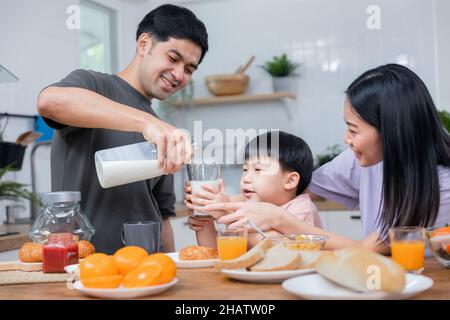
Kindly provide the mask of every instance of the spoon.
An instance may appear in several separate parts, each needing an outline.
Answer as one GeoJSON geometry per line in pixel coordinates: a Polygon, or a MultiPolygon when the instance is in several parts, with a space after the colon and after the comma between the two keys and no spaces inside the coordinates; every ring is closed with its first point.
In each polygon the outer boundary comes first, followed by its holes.
{"type": "Polygon", "coordinates": [[[270,239],[269,238],[255,223],[250,220],[247,220],[247,223],[251,226],[260,234],[266,239],[270,239]]]}

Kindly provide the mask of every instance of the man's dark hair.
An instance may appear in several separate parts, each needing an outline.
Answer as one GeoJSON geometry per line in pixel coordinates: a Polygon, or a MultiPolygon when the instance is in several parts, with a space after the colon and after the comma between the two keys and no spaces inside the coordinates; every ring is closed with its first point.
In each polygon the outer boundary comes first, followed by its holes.
{"type": "Polygon", "coordinates": [[[186,39],[190,40],[201,47],[202,51],[199,63],[203,60],[204,56],[208,50],[208,36],[205,25],[197,18],[193,12],[186,8],[174,5],[166,4],[158,7],[147,14],[139,24],[136,34],[136,41],[142,33],[147,33],[151,35],[154,40],[163,42],[167,41],[171,38],[180,39],[186,39]]]}
{"type": "Polygon", "coordinates": [[[296,171],[300,176],[300,181],[297,186],[296,195],[302,194],[308,186],[312,178],[313,166],[313,155],[307,143],[299,137],[282,131],[275,131],[259,135],[248,143],[245,148],[245,154],[244,159],[247,160],[254,156],[267,156],[278,160],[283,171],[296,171]]]}

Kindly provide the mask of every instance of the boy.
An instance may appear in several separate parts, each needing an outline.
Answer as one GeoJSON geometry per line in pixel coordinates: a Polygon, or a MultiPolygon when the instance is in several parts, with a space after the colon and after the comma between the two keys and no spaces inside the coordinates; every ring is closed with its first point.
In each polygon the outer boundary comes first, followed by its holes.
{"type": "MultiPolygon", "coordinates": [[[[313,168],[313,157],[310,149],[304,140],[296,136],[281,131],[265,133],[257,137],[247,144],[245,150],[245,159],[240,183],[241,193],[239,197],[230,198],[224,191],[223,181],[219,182],[219,188],[212,188],[206,185],[202,187],[205,191],[190,195],[190,187],[186,186],[185,204],[192,210],[195,206],[201,210],[201,206],[205,206],[212,203],[235,201],[246,201],[267,202],[282,207],[286,213],[292,215],[305,222],[321,228],[321,221],[316,207],[307,193],[304,193],[311,179],[313,168]],[[278,135],[278,141],[272,137],[274,135],[278,135]]],[[[216,232],[213,220],[204,218],[190,217],[189,222],[192,229],[196,230],[197,241],[199,245],[210,247],[216,247],[216,232]],[[203,224],[203,228],[198,227],[203,224]]],[[[255,246],[263,237],[255,232],[249,232],[248,242],[250,247],[255,246]]],[[[270,237],[282,234],[273,229],[265,232],[270,237]]],[[[223,211],[209,212],[215,218],[228,213],[223,211]]]]}

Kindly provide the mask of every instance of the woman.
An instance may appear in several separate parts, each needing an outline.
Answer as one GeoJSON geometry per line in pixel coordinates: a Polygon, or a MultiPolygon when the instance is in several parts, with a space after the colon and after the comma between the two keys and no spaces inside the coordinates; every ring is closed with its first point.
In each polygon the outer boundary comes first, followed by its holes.
{"type": "MultiPolygon", "coordinates": [[[[347,90],[344,105],[344,116],[347,126],[344,142],[350,147],[329,163],[321,167],[314,172],[309,191],[313,197],[323,197],[345,205],[349,208],[360,208],[363,231],[365,239],[360,242],[352,240],[294,220],[281,209],[266,203],[245,203],[241,202],[213,204],[201,210],[223,210],[231,213],[221,216],[217,222],[226,224],[232,227],[244,224],[248,218],[263,228],[272,228],[284,233],[319,233],[329,235],[326,249],[332,249],[359,244],[385,254],[389,249],[386,244],[388,228],[399,226],[425,226],[442,225],[446,222],[450,222],[450,137],[440,123],[436,109],[427,88],[419,77],[406,67],[394,64],[389,64],[365,72],[352,83],[347,90]]],[[[200,223],[191,220],[192,224],[200,223]]]]}

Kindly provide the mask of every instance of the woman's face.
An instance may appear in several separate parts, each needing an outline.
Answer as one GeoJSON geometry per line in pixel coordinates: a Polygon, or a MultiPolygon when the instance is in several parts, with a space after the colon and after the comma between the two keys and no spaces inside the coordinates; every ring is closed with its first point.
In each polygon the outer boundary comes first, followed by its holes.
{"type": "Polygon", "coordinates": [[[344,104],[344,119],[347,125],[344,138],[344,142],[350,146],[359,162],[362,167],[366,167],[374,165],[378,163],[383,159],[381,138],[377,129],[362,119],[353,108],[347,98],[344,104]]]}

